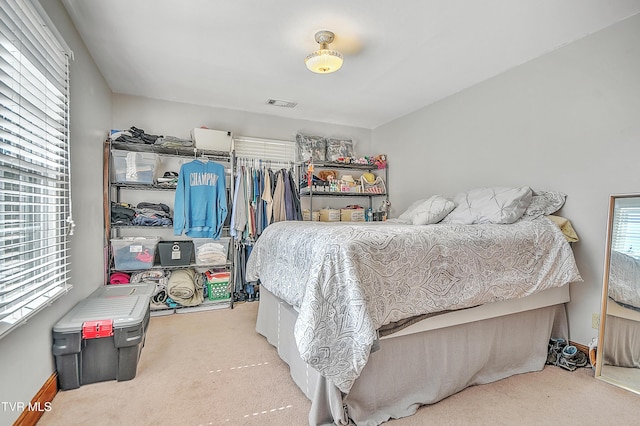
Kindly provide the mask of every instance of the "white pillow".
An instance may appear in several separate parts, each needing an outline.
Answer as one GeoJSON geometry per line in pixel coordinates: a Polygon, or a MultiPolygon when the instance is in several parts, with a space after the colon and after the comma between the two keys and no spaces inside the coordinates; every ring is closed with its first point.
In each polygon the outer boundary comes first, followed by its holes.
{"type": "Polygon", "coordinates": [[[522,216],[525,210],[530,204],[532,196],[532,190],[528,187],[513,188],[501,187],[490,187],[488,188],[480,188],[459,194],[453,199],[457,207],[441,222],[456,224],[478,224],[485,223],[506,224],[513,223],[522,216]]]}
{"type": "Polygon", "coordinates": [[[558,211],[564,205],[566,198],[566,194],[558,191],[553,191],[533,190],[531,202],[522,216],[532,219],[545,215],[546,216],[551,215],[558,211]]]}
{"type": "Polygon", "coordinates": [[[454,202],[440,195],[434,195],[421,203],[411,212],[410,217],[411,223],[414,225],[419,225],[434,224],[439,222],[453,210],[456,206],[454,202]]]}
{"type": "Polygon", "coordinates": [[[411,204],[396,220],[396,221],[406,223],[408,224],[411,223],[411,216],[414,210],[420,205],[426,201],[428,201],[425,199],[420,199],[411,204]]]}

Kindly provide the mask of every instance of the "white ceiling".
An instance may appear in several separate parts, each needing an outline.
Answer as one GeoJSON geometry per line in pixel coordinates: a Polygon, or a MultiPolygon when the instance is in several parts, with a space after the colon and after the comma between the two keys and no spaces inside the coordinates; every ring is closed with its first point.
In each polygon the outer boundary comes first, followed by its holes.
{"type": "Polygon", "coordinates": [[[640,0],[331,0],[317,1],[293,0],[62,0],[79,32],[112,91],[117,93],[374,129],[381,125],[640,12],[640,0]],[[332,30],[337,36],[331,47],[344,53],[344,66],[335,74],[319,75],[308,71],[304,64],[304,57],[318,47],[313,35],[320,29],[332,30]],[[266,105],[268,98],[297,102],[294,109],[266,105]]]}

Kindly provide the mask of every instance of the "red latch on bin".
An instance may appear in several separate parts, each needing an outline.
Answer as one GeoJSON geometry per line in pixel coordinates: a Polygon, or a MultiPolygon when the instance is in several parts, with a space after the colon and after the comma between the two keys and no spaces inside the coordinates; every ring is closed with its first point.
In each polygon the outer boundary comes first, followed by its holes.
{"type": "Polygon", "coordinates": [[[82,332],[82,339],[90,339],[106,337],[113,336],[113,320],[97,320],[95,321],[87,321],[83,323],[82,332]]]}

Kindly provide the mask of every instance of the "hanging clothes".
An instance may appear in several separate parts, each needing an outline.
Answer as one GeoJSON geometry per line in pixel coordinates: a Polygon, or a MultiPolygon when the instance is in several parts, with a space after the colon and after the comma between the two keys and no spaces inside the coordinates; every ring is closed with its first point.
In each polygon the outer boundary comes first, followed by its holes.
{"type": "Polygon", "coordinates": [[[277,222],[286,220],[285,193],[285,188],[282,170],[276,174],[276,185],[273,196],[273,222],[277,222]]]}
{"type": "Polygon", "coordinates": [[[300,200],[300,196],[298,188],[295,179],[294,173],[290,171],[288,173],[291,191],[291,202],[293,213],[293,220],[303,220],[302,211],[300,200]]]}
{"type": "Polygon", "coordinates": [[[240,188],[242,187],[242,168],[238,166],[235,179],[236,183],[232,203],[232,212],[231,217],[230,228],[229,232],[231,236],[236,237],[238,236],[238,231],[242,232],[243,229],[238,230],[235,224],[246,223],[246,219],[243,215],[244,211],[240,212],[238,208],[237,209],[237,204],[240,192],[240,188]]]}
{"type": "Polygon", "coordinates": [[[269,225],[275,222],[287,220],[302,220],[302,212],[300,206],[300,197],[293,170],[284,168],[275,171],[259,162],[257,168],[254,160],[238,159],[241,164],[237,167],[236,184],[232,202],[231,223],[230,234],[236,238],[235,253],[234,283],[234,296],[239,300],[257,300],[259,296],[259,282],[247,282],[244,275],[247,261],[250,255],[253,243],[269,225]]]}
{"type": "Polygon", "coordinates": [[[264,222],[264,210],[265,208],[263,199],[262,201],[263,183],[263,171],[261,167],[260,169],[256,170],[255,186],[254,201],[256,205],[256,235],[259,236],[262,232],[266,226],[264,222]]]}
{"type": "Polygon", "coordinates": [[[223,165],[215,162],[202,159],[197,159],[181,165],[175,194],[174,211],[174,235],[182,235],[183,231],[189,237],[220,238],[221,233],[228,209],[227,203],[225,169],[223,165]]]}
{"type": "Polygon", "coordinates": [[[248,168],[245,173],[245,177],[246,205],[248,221],[247,222],[247,226],[245,230],[245,239],[252,240],[255,234],[255,218],[253,206],[253,168],[248,168]]]}
{"type": "Polygon", "coordinates": [[[267,226],[274,222],[286,220],[302,220],[302,215],[300,207],[300,199],[293,171],[283,168],[274,172],[271,168],[260,165],[256,167],[252,159],[252,164],[239,166],[236,178],[236,186],[232,204],[232,218],[231,235],[242,241],[253,241],[258,238],[267,226]]]}
{"type": "Polygon", "coordinates": [[[264,227],[271,223],[273,206],[273,202],[271,186],[271,170],[265,170],[263,174],[264,174],[263,188],[262,197],[261,197],[264,203],[264,227]]]}

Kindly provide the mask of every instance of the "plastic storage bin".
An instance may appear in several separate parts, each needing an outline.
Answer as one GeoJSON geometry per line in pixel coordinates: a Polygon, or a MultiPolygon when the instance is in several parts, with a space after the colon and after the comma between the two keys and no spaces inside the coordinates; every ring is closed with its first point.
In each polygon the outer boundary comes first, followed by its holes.
{"type": "Polygon", "coordinates": [[[114,178],[116,183],[140,184],[153,184],[156,174],[156,170],[160,159],[156,153],[144,152],[138,152],[118,150],[113,149],[112,152],[115,174],[114,178]]]}
{"type": "Polygon", "coordinates": [[[125,284],[102,286],[76,305],[53,326],[53,345],[52,349],[58,374],[59,389],[63,390],[74,389],[86,384],[111,380],[124,381],[133,379],[136,375],[138,362],[144,344],[150,316],[150,299],[155,289],[155,284],[125,284]]]}
{"type": "Polygon", "coordinates": [[[152,267],[154,263],[156,248],[160,239],[151,237],[123,237],[110,239],[114,258],[115,270],[137,270],[148,269],[152,267]]]}
{"type": "Polygon", "coordinates": [[[194,238],[193,240],[195,251],[195,263],[199,266],[221,266],[226,264],[228,256],[230,237],[224,237],[217,240],[206,238],[194,238]]]}
{"type": "Polygon", "coordinates": [[[158,249],[161,266],[185,266],[191,263],[193,256],[193,250],[194,246],[192,241],[160,241],[158,244],[158,249]]]}
{"type": "Polygon", "coordinates": [[[207,296],[209,300],[220,300],[229,299],[231,296],[229,289],[230,276],[230,272],[206,272],[205,277],[205,284],[207,287],[207,296]]]}

